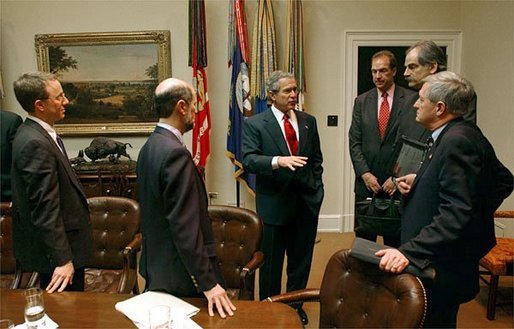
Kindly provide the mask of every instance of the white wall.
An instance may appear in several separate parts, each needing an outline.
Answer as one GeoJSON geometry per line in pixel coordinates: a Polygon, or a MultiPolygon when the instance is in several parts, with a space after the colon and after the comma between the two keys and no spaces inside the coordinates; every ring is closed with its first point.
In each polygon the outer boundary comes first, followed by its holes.
{"type": "MultiPolygon", "coordinates": [[[[514,166],[513,67],[513,1],[324,1],[304,0],[305,51],[307,84],[306,109],[317,117],[324,156],[326,195],[321,214],[329,223],[354,209],[343,209],[341,185],[353,184],[353,181],[342,182],[342,167],[349,162],[349,155],[343,152],[343,140],[347,133],[347,127],[326,127],[326,115],[338,114],[340,124],[346,110],[343,92],[343,39],[345,30],[463,30],[463,44],[461,72],[475,84],[478,95],[478,124],[490,139],[502,161],[512,170],[514,166]]],[[[187,1],[11,1],[1,0],[0,4],[1,24],[1,69],[8,96],[2,101],[2,107],[23,114],[13,95],[11,84],[21,73],[37,69],[34,47],[34,35],[44,33],[156,30],[166,29],[171,31],[172,76],[191,81],[191,69],[187,66],[188,52],[188,40],[187,1]]],[[[212,121],[211,154],[207,169],[207,183],[209,191],[219,191],[219,203],[233,202],[235,198],[235,184],[232,167],[225,154],[228,108],[228,97],[230,73],[227,67],[227,21],[228,1],[206,0],[206,8],[209,66],[207,70],[212,121]]],[[[280,69],[283,65],[287,1],[274,1],[280,69]]],[[[91,138],[68,138],[64,139],[69,154],[75,154],[90,143],[91,138]]],[[[115,137],[132,144],[131,155],[135,158],[146,137],[115,137]]],[[[258,3],[254,0],[246,3],[250,34],[253,27],[253,20],[258,3]]],[[[242,199],[248,207],[253,208],[253,198],[242,190],[242,199]]],[[[512,196],[502,208],[514,210],[514,200],[512,196]]]]}

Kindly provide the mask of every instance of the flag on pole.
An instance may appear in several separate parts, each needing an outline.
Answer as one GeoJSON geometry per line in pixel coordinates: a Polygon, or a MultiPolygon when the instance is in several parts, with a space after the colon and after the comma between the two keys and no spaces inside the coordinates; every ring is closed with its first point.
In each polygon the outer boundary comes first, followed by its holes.
{"type": "Polygon", "coordinates": [[[244,4],[242,0],[229,0],[229,53],[228,66],[232,69],[230,89],[229,112],[229,123],[227,139],[227,155],[234,165],[234,177],[249,189],[250,193],[253,193],[254,181],[254,177],[245,172],[242,165],[242,130],[244,118],[251,115],[249,71],[248,69],[250,56],[248,38],[248,34],[244,4]]]}
{"type": "Polygon", "coordinates": [[[259,113],[267,110],[267,104],[266,81],[271,73],[277,69],[276,49],[274,21],[272,5],[270,0],[259,0],[259,8],[254,23],[253,34],[252,55],[251,80],[251,95],[255,100],[255,109],[254,113],[259,113]]]}
{"type": "Polygon", "coordinates": [[[197,109],[195,115],[195,120],[193,130],[193,161],[203,174],[210,152],[210,129],[211,125],[210,114],[210,109],[207,88],[207,78],[205,70],[207,66],[207,53],[206,34],[205,11],[204,0],[189,0],[189,64],[193,69],[193,87],[195,88],[197,101],[197,109]]]}
{"type": "Polygon", "coordinates": [[[286,47],[285,70],[293,74],[297,80],[298,88],[298,104],[299,110],[303,110],[303,102],[304,94],[306,91],[305,72],[303,50],[303,15],[302,0],[288,0],[287,30],[286,47]]]}

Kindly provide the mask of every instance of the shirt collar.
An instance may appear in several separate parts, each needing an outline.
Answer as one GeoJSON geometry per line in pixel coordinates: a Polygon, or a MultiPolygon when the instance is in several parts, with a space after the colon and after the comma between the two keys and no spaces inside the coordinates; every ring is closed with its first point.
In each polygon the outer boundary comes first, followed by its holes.
{"type": "Polygon", "coordinates": [[[27,118],[32,120],[39,124],[54,140],[56,140],[57,134],[54,128],[46,122],[30,114],[27,117],[27,118]]]}
{"type": "Polygon", "coordinates": [[[448,124],[447,122],[446,124],[445,124],[433,131],[431,136],[434,141],[435,142],[443,130],[448,124]]]}
{"type": "Polygon", "coordinates": [[[183,137],[180,131],[176,128],[166,123],[160,122],[158,122],[157,125],[158,126],[167,130],[168,130],[174,134],[182,144],[184,144],[183,139],[183,137]]]}

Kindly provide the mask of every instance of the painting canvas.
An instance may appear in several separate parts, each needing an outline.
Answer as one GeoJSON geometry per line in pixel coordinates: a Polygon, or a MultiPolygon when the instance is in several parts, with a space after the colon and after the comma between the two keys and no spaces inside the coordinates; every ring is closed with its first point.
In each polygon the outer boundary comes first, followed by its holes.
{"type": "MultiPolygon", "coordinates": [[[[59,132],[70,135],[85,134],[134,134],[151,132],[158,118],[153,109],[153,92],[160,81],[169,76],[169,61],[163,61],[163,47],[151,33],[149,38],[141,38],[140,32],[126,32],[133,38],[106,38],[105,32],[100,37],[90,34],[77,36],[74,40],[69,33],[66,42],[57,41],[59,37],[46,37],[43,51],[45,56],[39,56],[42,70],[56,74],[70,103],[66,106],[66,117],[55,126],[59,132]]],[[[169,59],[169,41],[165,46],[169,59]]]]}

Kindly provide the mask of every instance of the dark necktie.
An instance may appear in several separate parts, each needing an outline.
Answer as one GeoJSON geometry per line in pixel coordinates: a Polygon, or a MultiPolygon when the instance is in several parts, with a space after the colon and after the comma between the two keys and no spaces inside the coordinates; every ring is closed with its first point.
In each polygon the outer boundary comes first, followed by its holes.
{"type": "Polygon", "coordinates": [[[298,147],[298,141],[295,130],[294,129],[290,121],[289,122],[289,117],[287,113],[285,113],[283,118],[284,124],[284,129],[286,137],[287,142],[289,146],[290,151],[292,155],[297,155],[298,147]]]}
{"type": "Polygon", "coordinates": [[[383,140],[390,114],[390,109],[389,104],[387,100],[387,92],[382,93],[382,102],[380,106],[379,113],[378,123],[379,129],[380,138],[383,140]]]}
{"type": "Polygon", "coordinates": [[[56,140],[62,152],[66,158],[67,159],[69,159],[66,152],[63,141],[62,140],[59,135],[56,135],[56,140]]]}

